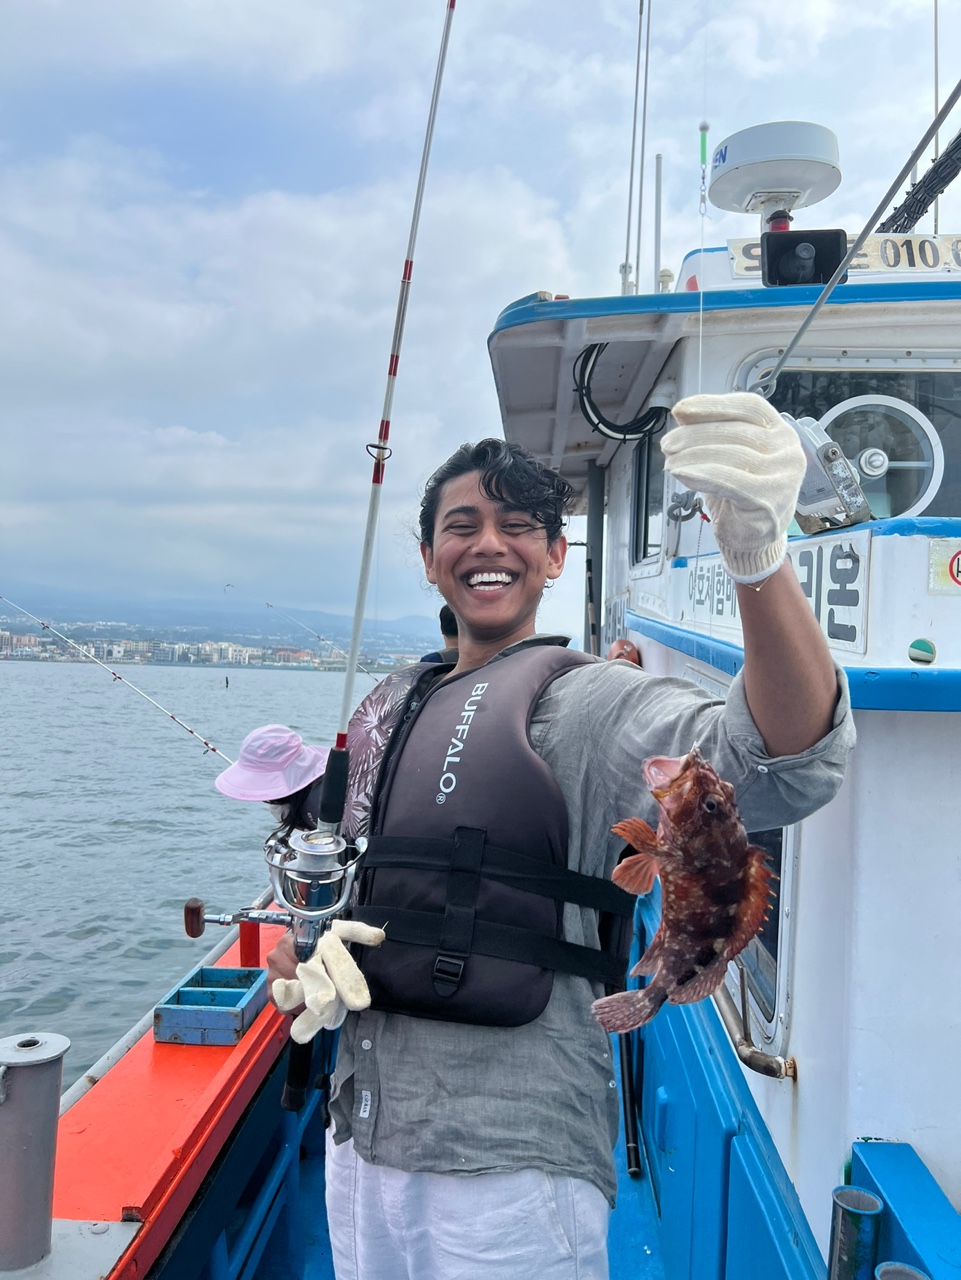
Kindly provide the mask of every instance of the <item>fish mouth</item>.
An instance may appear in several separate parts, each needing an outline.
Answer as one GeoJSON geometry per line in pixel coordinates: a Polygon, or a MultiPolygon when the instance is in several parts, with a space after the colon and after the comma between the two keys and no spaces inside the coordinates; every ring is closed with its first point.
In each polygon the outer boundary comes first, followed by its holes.
{"type": "Polygon", "coordinates": [[[696,771],[706,763],[695,745],[686,756],[678,758],[664,757],[653,757],[645,760],[642,766],[643,775],[653,797],[668,815],[676,810],[691,784],[695,781],[696,771]]]}
{"type": "Polygon", "coordinates": [[[704,764],[704,760],[696,745],[686,756],[677,758],[665,757],[651,757],[643,762],[642,770],[645,781],[656,799],[660,799],[658,792],[662,790],[666,794],[682,781],[684,775],[691,770],[704,764]]]}

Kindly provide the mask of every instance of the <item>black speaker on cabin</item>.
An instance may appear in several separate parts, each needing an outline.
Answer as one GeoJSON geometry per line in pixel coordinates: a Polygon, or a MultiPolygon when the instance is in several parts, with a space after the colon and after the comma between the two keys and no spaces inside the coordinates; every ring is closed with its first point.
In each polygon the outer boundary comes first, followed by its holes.
{"type": "MultiPolygon", "coordinates": [[[[829,281],[847,253],[847,233],[842,229],[813,231],[785,231],[765,232],[761,234],[761,260],[762,282],[765,287],[778,287],[799,284],[825,285],[829,281]]],[[[847,271],[838,283],[843,283],[848,279],[847,271]]]]}

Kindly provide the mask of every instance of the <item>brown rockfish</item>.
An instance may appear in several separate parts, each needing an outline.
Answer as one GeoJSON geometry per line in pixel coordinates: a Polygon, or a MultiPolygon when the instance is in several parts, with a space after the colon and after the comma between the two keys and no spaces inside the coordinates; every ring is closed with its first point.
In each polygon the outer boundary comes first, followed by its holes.
{"type": "Polygon", "coordinates": [[[661,811],[656,835],[645,821],[631,817],[612,828],[638,852],[621,862],[612,876],[617,885],[634,894],[648,893],[659,874],[662,888],[662,921],[654,938],[631,974],[653,975],[648,986],[597,1000],[592,1007],[599,1023],[610,1032],[627,1032],[649,1021],[666,1001],[674,1004],[693,1003],[712,995],[722,984],[728,963],[750,942],[765,920],[770,904],[772,874],[763,850],[750,844],[736,807],[732,785],[722,780],[696,747],[684,758],[654,757],[643,762],[643,775],[661,811]]]}

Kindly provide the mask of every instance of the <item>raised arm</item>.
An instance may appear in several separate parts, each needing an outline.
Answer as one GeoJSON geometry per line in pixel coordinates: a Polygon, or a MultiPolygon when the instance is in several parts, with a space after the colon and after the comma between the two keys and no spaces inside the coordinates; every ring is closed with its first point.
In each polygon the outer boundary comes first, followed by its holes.
{"type": "Polygon", "coordinates": [[[679,402],[672,412],[678,425],[667,433],[662,443],[667,468],[681,483],[704,494],[724,566],[736,581],[744,642],[744,687],[751,714],[771,756],[797,753],[815,744],[830,729],[838,694],[834,667],[823,635],[786,557],[786,530],[792,518],[805,468],[804,454],[793,430],[763,398],[749,393],[693,396],[679,402]]]}
{"type": "Polygon", "coordinates": [[[744,684],[748,706],[770,756],[795,754],[813,745],[829,732],[838,698],[837,677],[824,637],[788,560],[757,591],[746,583],[737,586],[744,641],[744,684]]]}

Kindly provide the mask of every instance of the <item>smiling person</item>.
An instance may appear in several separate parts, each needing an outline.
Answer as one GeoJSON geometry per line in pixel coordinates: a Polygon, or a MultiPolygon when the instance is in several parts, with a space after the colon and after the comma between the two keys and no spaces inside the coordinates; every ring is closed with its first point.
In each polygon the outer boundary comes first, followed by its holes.
{"type": "MultiPolygon", "coordinates": [[[[805,465],[789,428],[756,396],[694,397],[677,405],[667,465],[682,480],[691,470],[710,504],[725,564],[738,579],[746,661],[723,703],[682,679],[653,676],[631,663],[600,661],[568,649],[566,637],[536,634],[535,617],[544,587],[564,571],[569,485],[517,446],[493,439],[462,447],[428,480],[421,507],[421,550],[427,576],[457,615],[457,662],[419,664],[388,676],[361,704],[351,722],[347,835],[370,838],[354,918],[387,928],[381,948],[359,949],[373,1004],[346,1019],[340,1037],[328,1140],[328,1215],[337,1280],[445,1280],[482,1274],[487,1280],[606,1280],[608,1218],[616,1187],[612,1155],[618,1124],[611,1041],[591,1016],[591,1001],[622,982],[632,905],[608,881],[622,848],[610,826],[627,815],[655,816],[640,770],[645,756],[683,756],[696,742],[721,776],[732,782],[748,829],[793,824],[834,796],[854,737],[845,686],[785,556],[785,534],[805,465]]],[[[271,956],[271,976],[289,976],[290,947],[283,942],[271,956]]]]}

